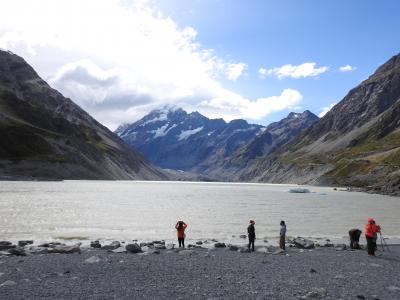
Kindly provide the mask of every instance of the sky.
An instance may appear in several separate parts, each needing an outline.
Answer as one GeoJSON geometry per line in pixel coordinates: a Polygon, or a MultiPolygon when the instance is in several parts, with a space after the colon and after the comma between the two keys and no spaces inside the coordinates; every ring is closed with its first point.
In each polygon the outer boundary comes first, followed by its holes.
{"type": "Polygon", "coordinates": [[[179,106],[190,112],[197,111],[211,118],[223,118],[228,121],[239,118],[263,125],[282,119],[292,111],[301,112],[307,109],[321,117],[350,90],[374,72],[378,66],[400,51],[400,17],[400,2],[396,0],[331,0],[102,0],[0,0],[0,48],[9,50],[21,56],[52,86],[74,101],[99,121],[114,131],[120,124],[134,122],[152,110],[168,105],[179,106]]]}

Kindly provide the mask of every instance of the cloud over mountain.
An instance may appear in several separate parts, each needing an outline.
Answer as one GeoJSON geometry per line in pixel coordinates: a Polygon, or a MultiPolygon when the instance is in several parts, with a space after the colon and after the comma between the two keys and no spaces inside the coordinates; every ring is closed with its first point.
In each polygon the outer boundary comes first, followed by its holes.
{"type": "Polygon", "coordinates": [[[25,57],[51,85],[70,97],[104,124],[113,129],[119,124],[137,119],[152,109],[165,104],[177,104],[190,111],[197,110],[211,117],[223,117],[228,120],[236,118],[259,119],[274,111],[283,110],[298,103],[302,97],[298,91],[289,89],[282,91],[280,95],[269,95],[255,99],[250,99],[224,87],[224,80],[237,81],[247,69],[247,64],[226,59],[217,55],[213,49],[209,49],[199,44],[196,29],[192,27],[181,27],[169,17],[164,15],[147,1],[90,0],[86,1],[70,0],[53,1],[49,0],[28,1],[20,0],[4,0],[0,13],[0,47],[13,51],[25,57]]]}

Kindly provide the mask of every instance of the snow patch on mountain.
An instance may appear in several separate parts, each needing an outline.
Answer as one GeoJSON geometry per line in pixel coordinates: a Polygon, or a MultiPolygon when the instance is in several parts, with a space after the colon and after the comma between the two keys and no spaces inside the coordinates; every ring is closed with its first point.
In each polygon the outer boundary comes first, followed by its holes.
{"type": "Polygon", "coordinates": [[[153,138],[163,137],[163,136],[167,135],[169,131],[177,126],[178,125],[174,124],[170,127],[168,129],[169,123],[168,123],[163,126],[155,130],[150,131],[151,133],[155,133],[154,134],[153,138]]]}
{"type": "Polygon", "coordinates": [[[203,131],[203,127],[198,127],[200,128],[197,128],[190,130],[183,131],[177,136],[179,141],[184,140],[185,140],[190,137],[190,136],[195,134],[201,131],[202,129],[203,131]]]}

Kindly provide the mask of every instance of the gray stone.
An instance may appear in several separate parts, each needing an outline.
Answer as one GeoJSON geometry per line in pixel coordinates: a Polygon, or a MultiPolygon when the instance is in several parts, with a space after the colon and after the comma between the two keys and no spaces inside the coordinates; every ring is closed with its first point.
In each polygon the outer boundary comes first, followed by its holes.
{"type": "Polygon", "coordinates": [[[95,248],[101,248],[102,246],[99,241],[95,240],[97,241],[93,241],[90,243],[90,247],[95,248]]]}
{"type": "Polygon", "coordinates": [[[217,248],[224,248],[227,246],[225,245],[227,244],[218,242],[214,244],[214,247],[217,248]]]}
{"type": "Polygon", "coordinates": [[[339,244],[335,245],[335,250],[339,251],[343,251],[347,249],[347,245],[345,244],[339,244]]]}
{"type": "Polygon", "coordinates": [[[114,250],[120,247],[121,245],[119,241],[113,241],[111,244],[107,245],[101,247],[102,250],[114,250]]]}
{"type": "Polygon", "coordinates": [[[239,249],[239,247],[235,245],[229,245],[229,250],[234,251],[238,251],[239,249]]]}
{"type": "Polygon", "coordinates": [[[96,256],[91,256],[91,257],[85,260],[85,263],[91,264],[95,263],[99,263],[101,261],[100,257],[96,256]]]}
{"type": "Polygon", "coordinates": [[[113,250],[108,250],[109,252],[116,253],[125,253],[127,252],[126,247],[122,246],[118,248],[113,250]]]}
{"type": "Polygon", "coordinates": [[[239,237],[243,239],[246,239],[248,237],[245,235],[240,235],[239,237]]]}
{"type": "Polygon", "coordinates": [[[8,250],[11,249],[16,248],[16,245],[12,245],[11,243],[7,242],[3,242],[3,244],[0,243],[0,251],[8,250]]]}
{"type": "Polygon", "coordinates": [[[26,254],[25,250],[21,247],[17,247],[15,248],[9,249],[8,251],[11,255],[20,256],[26,256],[26,254]]]}
{"type": "Polygon", "coordinates": [[[272,253],[275,255],[285,254],[285,250],[281,249],[278,249],[272,253]]]}
{"type": "Polygon", "coordinates": [[[17,284],[16,282],[9,280],[6,281],[1,284],[0,283],[0,287],[2,287],[13,286],[17,284]]]}
{"type": "Polygon", "coordinates": [[[197,241],[196,244],[198,245],[202,245],[204,243],[201,241],[197,241]]]}
{"type": "Polygon", "coordinates": [[[327,292],[326,289],[322,288],[312,288],[310,291],[305,294],[305,298],[323,298],[327,296],[327,292]]]}
{"type": "Polygon", "coordinates": [[[80,253],[81,251],[81,250],[79,245],[67,246],[59,245],[61,246],[55,246],[57,247],[48,249],[48,252],[51,253],[69,254],[76,253],[80,253]]]}
{"type": "Polygon", "coordinates": [[[167,249],[165,245],[166,244],[154,244],[154,248],[159,250],[163,250],[167,249]]]}
{"type": "Polygon", "coordinates": [[[183,251],[179,251],[178,255],[179,253],[179,255],[188,256],[192,255],[194,251],[192,250],[181,250],[183,251]]]}
{"type": "Polygon", "coordinates": [[[313,241],[300,237],[298,237],[294,239],[293,242],[294,243],[296,247],[303,249],[311,249],[315,248],[314,242],[311,242],[313,241]]]}
{"type": "Polygon", "coordinates": [[[139,244],[135,243],[130,244],[126,245],[126,250],[131,253],[141,253],[143,252],[139,244]]]}
{"type": "Polygon", "coordinates": [[[27,245],[29,245],[33,244],[33,240],[20,240],[22,241],[18,241],[18,246],[23,247],[27,245]]]}

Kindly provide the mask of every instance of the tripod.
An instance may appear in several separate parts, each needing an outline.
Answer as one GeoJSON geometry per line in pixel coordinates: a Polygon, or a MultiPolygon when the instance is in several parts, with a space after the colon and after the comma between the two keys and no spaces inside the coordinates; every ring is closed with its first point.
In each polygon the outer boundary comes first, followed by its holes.
{"type": "Polygon", "coordinates": [[[390,252],[389,246],[387,244],[384,237],[383,236],[381,232],[379,232],[381,243],[382,251],[385,251],[385,246],[388,252],[389,251],[390,252]]]}

